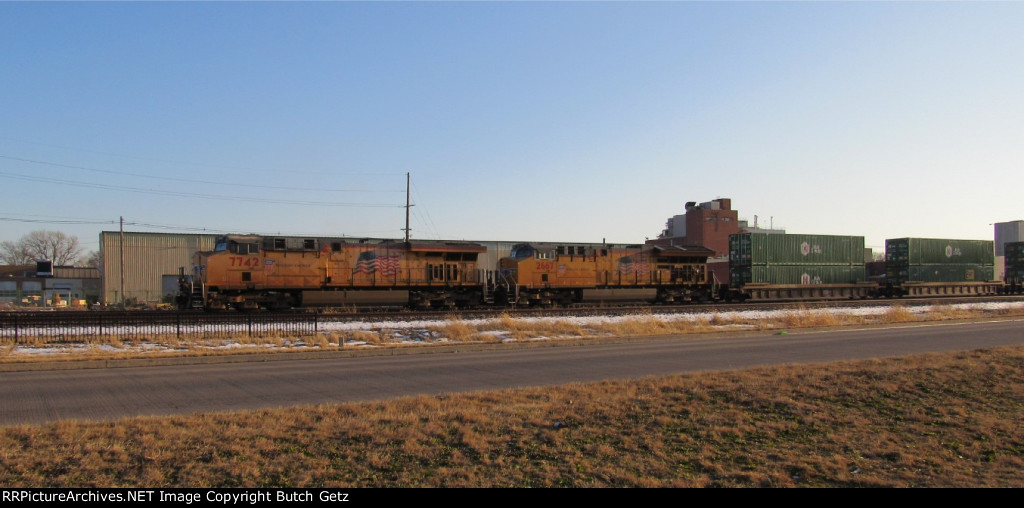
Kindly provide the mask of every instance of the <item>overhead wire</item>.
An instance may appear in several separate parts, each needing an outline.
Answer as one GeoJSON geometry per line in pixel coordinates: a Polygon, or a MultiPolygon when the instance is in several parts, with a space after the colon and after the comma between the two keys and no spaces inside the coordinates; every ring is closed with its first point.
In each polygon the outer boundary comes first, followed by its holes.
{"type": "MultiPolygon", "coordinates": [[[[126,192],[176,197],[289,205],[337,207],[400,208],[406,205],[391,203],[341,202],[331,201],[257,197],[159,189],[73,180],[0,171],[0,178],[126,192]]],[[[228,182],[150,175],[34,159],[0,153],[0,159],[18,162],[122,176],[203,185],[216,185],[245,188],[305,192],[362,193],[402,193],[406,190],[354,189],[324,188],[256,184],[244,182],[228,182]]],[[[19,217],[0,217],[0,221],[76,225],[83,224],[117,224],[118,221],[60,217],[43,219],[30,215],[19,217]]],[[[127,221],[123,224],[144,228],[202,232],[230,232],[244,229],[226,229],[127,221]]],[[[131,156],[93,150],[75,149],[88,152],[125,158],[175,163],[211,167],[219,167],[214,165],[131,156]]],[[[336,172],[331,175],[389,176],[383,173],[336,172]]],[[[349,236],[364,237],[381,233],[394,236],[392,231],[373,231],[349,236]]],[[[46,146],[56,146],[4,137],[0,138],[46,146]]],[[[297,236],[324,236],[319,234],[297,236]]]]}
{"type": "MultiPolygon", "coordinates": [[[[78,151],[119,158],[190,166],[236,170],[253,170],[251,168],[186,161],[115,153],[110,152],[51,144],[25,140],[0,135],[0,140],[4,140],[66,150],[78,151]]],[[[343,172],[333,171],[328,172],[314,171],[302,171],[302,174],[317,175],[328,175],[335,176],[339,175],[354,176],[396,176],[405,173],[388,173],[348,171],[343,172]]]]}
{"type": "Polygon", "coordinates": [[[337,192],[398,193],[404,191],[398,190],[338,189],[262,185],[242,182],[222,182],[148,175],[80,166],[21,158],[0,154],[0,158],[22,162],[102,173],[116,175],[159,180],[208,185],[216,185],[238,187],[245,187],[278,190],[290,190],[312,192],[337,192]]]}
{"type": "MultiPolygon", "coordinates": [[[[440,236],[434,223],[429,214],[429,210],[424,206],[419,209],[414,208],[415,212],[415,215],[420,216],[419,211],[421,208],[423,211],[425,225],[429,226],[428,233],[433,233],[433,239],[440,239],[440,236]]],[[[415,184],[410,183],[418,202],[424,202],[420,196],[418,188],[415,184]]]]}
{"type": "Polygon", "coordinates": [[[124,186],[119,186],[87,182],[65,180],[0,172],[0,177],[29,181],[102,189],[178,197],[188,197],[250,202],[318,206],[345,207],[400,207],[404,205],[376,203],[353,203],[318,201],[291,200],[276,198],[259,198],[176,191],[163,190],[124,186]]]}

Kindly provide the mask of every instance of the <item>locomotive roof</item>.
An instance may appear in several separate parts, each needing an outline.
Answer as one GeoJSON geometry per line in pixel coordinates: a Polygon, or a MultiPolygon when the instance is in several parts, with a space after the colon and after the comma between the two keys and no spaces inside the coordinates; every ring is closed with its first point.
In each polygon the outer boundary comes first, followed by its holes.
{"type": "Polygon", "coordinates": [[[622,244],[600,243],[572,242],[521,242],[513,244],[516,246],[528,246],[537,249],[549,249],[561,246],[580,246],[597,249],[601,248],[610,249],[640,249],[644,246],[640,244],[622,244]]]}
{"type": "Polygon", "coordinates": [[[716,252],[709,248],[701,246],[682,246],[672,245],[670,246],[654,246],[651,250],[661,257],[688,257],[692,258],[699,257],[712,257],[716,252]]]}
{"type": "Polygon", "coordinates": [[[486,247],[481,244],[465,241],[425,240],[417,240],[406,242],[400,239],[349,237],[331,237],[315,236],[281,235],[237,234],[225,234],[222,238],[241,243],[258,243],[264,240],[275,239],[305,240],[310,239],[323,243],[362,244],[383,245],[388,244],[398,246],[408,247],[412,250],[429,250],[470,252],[486,252],[486,247]]]}
{"type": "Polygon", "coordinates": [[[469,242],[428,241],[418,241],[408,242],[409,251],[453,252],[486,252],[487,248],[483,245],[475,243],[469,242]]]}
{"type": "Polygon", "coordinates": [[[514,246],[526,246],[541,250],[552,249],[561,246],[582,246],[597,249],[620,249],[635,250],[645,252],[652,252],[659,256],[666,257],[708,257],[713,256],[715,252],[707,247],[699,246],[679,246],[675,245],[665,246],[652,246],[641,244],[620,244],[598,243],[567,243],[545,242],[524,242],[514,246]]]}

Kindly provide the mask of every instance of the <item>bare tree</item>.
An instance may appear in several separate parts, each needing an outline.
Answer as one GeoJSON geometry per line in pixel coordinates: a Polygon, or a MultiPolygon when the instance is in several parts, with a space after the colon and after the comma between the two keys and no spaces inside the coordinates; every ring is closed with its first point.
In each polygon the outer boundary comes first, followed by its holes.
{"type": "Polygon", "coordinates": [[[36,262],[25,250],[23,245],[19,243],[9,241],[0,242],[0,262],[6,265],[27,265],[36,262]]]}
{"type": "Polygon", "coordinates": [[[94,268],[99,269],[102,273],[103,269],[103,257],[101,251],[92,251],[85,255],[81,262],[82,266],[90,268],[94,268]]]}
{"type": "Polygon", "coordinates": [[[62,232],[52,231],[33,231],[15,242],[5,241],[0,244],[0,260],[9,265],[26,265],[33,264],[39,260],[51,260],[55,266],[70,266],[79,258],[83,249],[80,245],[77,237],[67,235],[62,232]]]}

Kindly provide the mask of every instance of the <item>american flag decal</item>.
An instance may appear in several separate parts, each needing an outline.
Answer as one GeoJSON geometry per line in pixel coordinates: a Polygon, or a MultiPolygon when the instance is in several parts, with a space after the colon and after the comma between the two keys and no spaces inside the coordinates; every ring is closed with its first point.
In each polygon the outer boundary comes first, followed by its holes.
{"type": "Polygon", "coordinates": [[[375,251],[365,251],[360,254],[357,260],[353,273],[362,273],[366,274],[375,273],[379,273],[386,276],[392,276],[396,274],[400,271],[400,258],[399,254],[387,254],[379,257],[375,251]]]}

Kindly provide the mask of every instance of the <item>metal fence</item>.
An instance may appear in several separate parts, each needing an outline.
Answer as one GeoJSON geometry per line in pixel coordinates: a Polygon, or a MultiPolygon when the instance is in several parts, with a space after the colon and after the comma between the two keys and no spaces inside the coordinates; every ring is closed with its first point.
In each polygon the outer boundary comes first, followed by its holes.
{"type": "Polygon", "coordinates": [[[107,340],[142,341],[173,337],[187,340],[241,337],[257,338],[278,336],[305,337],[317,334],[320,327],[318,314],[213,313],[164,311],[119,312],[12,312],[0,313],[0,344],[9,345],[28,343],[80,343],[107,340]]]}

